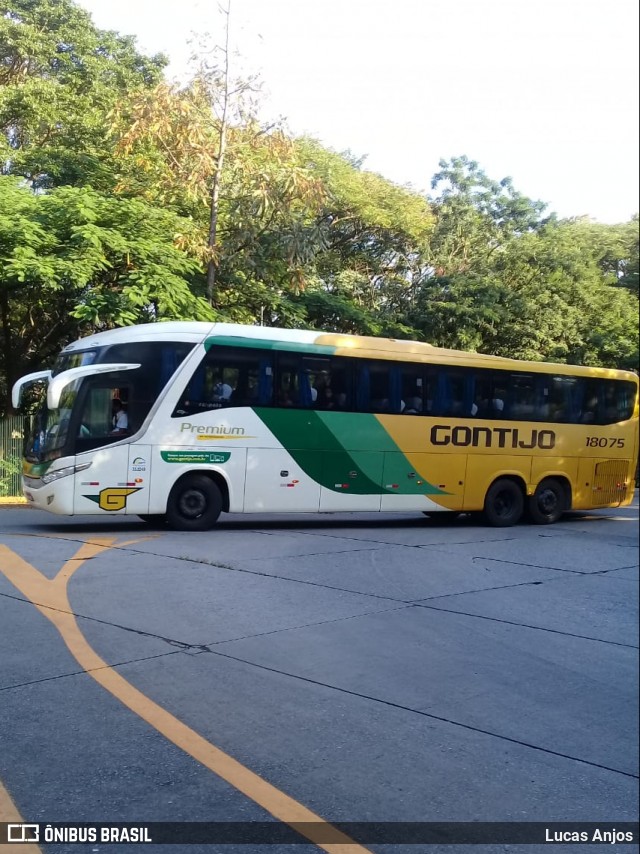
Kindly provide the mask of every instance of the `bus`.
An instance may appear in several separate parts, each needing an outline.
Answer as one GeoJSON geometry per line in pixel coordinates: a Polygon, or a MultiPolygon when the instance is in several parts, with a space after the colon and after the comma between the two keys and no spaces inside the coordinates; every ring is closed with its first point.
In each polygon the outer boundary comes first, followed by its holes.
{"type": "Polygon", "coordinates": [[[58,514],[132,515],[179,530],[208,530],[222,513],[419,512],[445,520],[479,510],[491,526],[512,526],[525,517],[538,524],[553,523],[569,510],[619,507],[632,501],[638,445],[638,378],[633,372],[525,361],[438,348],[425,343],[324,332],[199,322],[159,322],[98,333],[65,346],[52,369],[24,376],[13,386],[13,404],[18,408],[24,388],[42,380],[48,385],[25,445],[22,486],[29,505],[58,514]]]}

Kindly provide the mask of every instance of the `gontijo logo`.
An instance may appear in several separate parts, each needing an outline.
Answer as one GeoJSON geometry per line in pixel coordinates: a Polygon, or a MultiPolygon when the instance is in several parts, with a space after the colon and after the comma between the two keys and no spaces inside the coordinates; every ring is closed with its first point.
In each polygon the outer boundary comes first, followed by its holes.
{"type": "Polygon", "coordinates": [[[496,427],[479,427],[455,426],[447,424],[436,424],[430,430],[430,440],[432,445],[441,446],[450,445],[465,447],[492,447],[518,449],[531,449],[536,447],[542,450],[550,450],[555,447],[556,435],[554,431],[533,429],[528,431],[518,428],[496,427]]]}
{"type": "Polygon", "coordinates": [[[132,466],[131,470],[134,472],[142,472],[146,471],[146,460],[141,457],[136,457],[132,462],[132,466]]]}
{"type": "Polygon", "coordinates": [[[102,510],[109,511],[118,511],[124,509],[126,506],[128,496],[140,490],[140,488],[120,487],[105,488],[97,495],[84,495],[84,497],[97,503],[102,510]]]}

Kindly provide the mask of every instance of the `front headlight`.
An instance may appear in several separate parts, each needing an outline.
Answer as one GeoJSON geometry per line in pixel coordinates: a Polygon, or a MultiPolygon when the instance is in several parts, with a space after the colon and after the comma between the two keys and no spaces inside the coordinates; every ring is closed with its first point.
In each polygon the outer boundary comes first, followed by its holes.
{"type": "Polygon", "coordinates": [[[57,480],[68,476],[80,471],[88,469],[92,464],[90,461],[89,463],[71,466],[68,466],[49,472],[41,477],[41,483],[45,485],[57,480]]]}

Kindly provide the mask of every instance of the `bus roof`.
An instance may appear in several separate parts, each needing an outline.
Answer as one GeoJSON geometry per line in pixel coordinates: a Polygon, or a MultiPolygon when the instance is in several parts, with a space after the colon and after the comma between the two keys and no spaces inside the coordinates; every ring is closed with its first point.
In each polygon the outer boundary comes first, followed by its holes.
{"type": "Polygon", "coordinates": [[[519,360],[496,356],[437,347],[424,342],[318,331],[195,321],[159,321],[161,322],[123,327],[94,334],[78,340],[65,347],[63,353],[112,345],[118,343],[164,339],[197,343],[214,338],[231,345],[234,339],[252,340],[259,347],[277,348],[278,342],[287,345],[286,350],[306,350],[312,353],[392,360],[430,362],[436,364],[458,364],[462,367],[471,364],[477,368],[568,374],[581,376],[622,377],[637,381],[638,377],[633,372],[601,367],[578,366],[569,364],[519,360]]]}

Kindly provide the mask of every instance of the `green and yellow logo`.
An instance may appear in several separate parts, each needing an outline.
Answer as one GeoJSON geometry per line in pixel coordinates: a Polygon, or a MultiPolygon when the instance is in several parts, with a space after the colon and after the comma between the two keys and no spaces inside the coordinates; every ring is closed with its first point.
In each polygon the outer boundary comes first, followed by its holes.
{"type": "Polygon", "coordinates": [[[140,490],[140,488],[116,487],[118,488],[108,488],[104,489],[97,495],[84,495],[84,497],[97,503],[102,510],[109,511],[118,511],[124,509],[126,506],[128,496],[140,490]]]}

